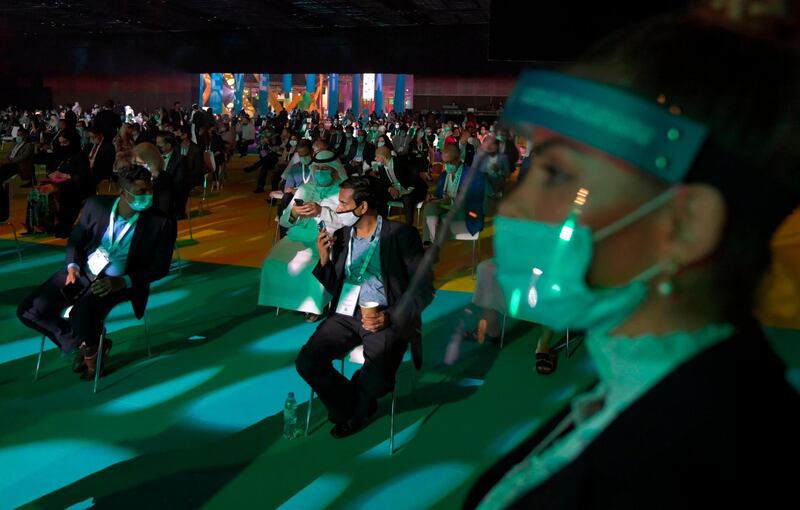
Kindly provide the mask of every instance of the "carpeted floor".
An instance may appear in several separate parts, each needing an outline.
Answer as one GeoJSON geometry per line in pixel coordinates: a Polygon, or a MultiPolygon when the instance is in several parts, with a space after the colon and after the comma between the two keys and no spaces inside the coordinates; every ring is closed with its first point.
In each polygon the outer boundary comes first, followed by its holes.
{"type": "MultiPolygon", "coordinates": [[[[293,369],[296,353],[314,329],[298,315],[256,307],[260,264],[271,244],[272,229],[263,195],[252,195],[250,177],[232,172],[231,182],[209,197],[210,213],[192,221],[194,243],[181,243],[182,267],[154,286],[148,314],[149,336],[126,304],[116,308],[109,317],[108,329],[115,346],[99,393],[93,396],[90,384],[79,381],[56,350],[47,344],[39,382],[32,378],[41,338],[17,322],[14,309],[25,294],[63,264],[63,243],[43,238],[23,241],[24,259],[19,263],[8,235],[0,243],[0,508],[180,508],[204,506],[212,508],[404,508],[457,508],[474,479],[493,462],[550,417],[576,393],[592,383],[595,371],[581,346],[569,360],[562,354],[557,372],[548,378],[533,372],[533,348],[538,332],[528,324],[509,324],[505,348],[463,342],[458,362],[449,366],[442,361],[459,320],[475,320],[464,312],[472,289],[470,244],[453,242],[445,248],[437,275],[439,292],[424,315],[425,367],[416,375],[406,362],[399,372],[395,455],[389,456],[389,397],[382,399],[378,418],[359,434],[339,442],[329,436],[322,405],[315,400],[310,435],[289,441],[281,438],[283,401],[290,390],[296,394],[303,423],[310,391],[293,369]],[[153,357],[147,358],[147,338],[152,344],[153,357]]],[[[788,376],[800,386],[800,331],[785,328],[769,330],[775,347],[793,368],[788,376]]],[[[14,218],[20,218],[20,197],[14,203],[14,218]]],[[[483,241],[482,257],[488,256],[491,242],[483,241]]],[[[181,222],[182,238],[188,237],[188,222],[181,222]]],[[[347,362],[347,374],[358,366],[347,362]]]]}

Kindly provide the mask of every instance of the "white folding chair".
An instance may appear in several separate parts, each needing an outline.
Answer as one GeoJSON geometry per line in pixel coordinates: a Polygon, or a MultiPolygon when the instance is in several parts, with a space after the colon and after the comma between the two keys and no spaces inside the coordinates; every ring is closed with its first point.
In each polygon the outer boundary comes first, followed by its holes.
{"type": "Polygon", "coordinates": [[[455,234],[454,237],[456,240],[463,241],[472,241],[472,278],[475,279],[476,277],[477,258],[479,250],[480,242],[480,238],[481,230],[473,235],[467,232],[455,234]]]}
{"type": "MultiPolygon", "coordinates": [[[[394,443],[396,406],[397,396],[397,374],[395,374],[395,383],[392,390],[392,397],[390,417],[390,455],[395,454],[394,443]]],[[[345,358],[354,363],[364,364],[363,344],[354,349],[341,360],[341,366],[340,371],[344,376],[345,358]]],[[[310,426],[313,403],[315,393],[312,387],[307,412],[307,416],[305,433],[308,437],[310,426]]],[[[416,384],[413,363],[410,368],[411,370],[411,375],[412,395],[416,390],[416,384]]],[[[410,343],[405,357],[402,362],[407,362],[406,356],[410,361],[411,355],[411,346],[410,343]]]]}
{"type": "MultiPolygon", "coordinates": [[[[387,216],[391,217],[393,208],[404,208],[404,203],[400,201],[390,201],[387,203],[388,207],[388,212],[387,216]]],[[[416,223],[418,227],[420,225],[421,217],[421,210],[425,203],[426,202],[422,201],[416,204],[416,223]]]]}

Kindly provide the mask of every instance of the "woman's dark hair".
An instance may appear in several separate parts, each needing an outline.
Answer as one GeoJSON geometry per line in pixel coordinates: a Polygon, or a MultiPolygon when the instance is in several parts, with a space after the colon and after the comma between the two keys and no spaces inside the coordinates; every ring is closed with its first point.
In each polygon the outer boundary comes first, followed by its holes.
{"type": "Polygon", "coordinates": [[[376,179],[366,176],[354,176],[347,179],[340,184],[340,189],[349,189],[353,190],[353,198],[356,204],[359,205],[366,201],[369,205],[370,209],[375,210],[380,210],[383,204],[383,199],[376,179]]]}
{"type": "Polygon", "coordinates": [[[614,35],[597,45],[569,70],[572,74],[630,89],[637,94],[662,104],[673,113],[684,115],[705,125],[710,136],[684,181],[709,184],[721,192],[727,204],[727,219],[720,244],[708,266],[708,286],[713,289],[726,317],[749,316],[757,288],[770,262],[770,239],[779,225],[797,205],[800,194],[800,83],[800,61],[796,52],[769,40],[693,16],[658,19],[614,35]]]}

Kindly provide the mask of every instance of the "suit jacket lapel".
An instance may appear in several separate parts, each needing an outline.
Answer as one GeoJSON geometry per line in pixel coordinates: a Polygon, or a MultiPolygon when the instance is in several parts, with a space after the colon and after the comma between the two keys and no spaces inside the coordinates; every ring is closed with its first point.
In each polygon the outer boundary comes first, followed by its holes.
{"type": "Polygon", "coordinates": [[[382,225],[382,229],[380,235],[380,256],[382,276],[387,301],[391,300],[391,286],[390,282],[392,273],[391,260],[391,235],[392,227],[388,220],[384,218],[382,225]]]}

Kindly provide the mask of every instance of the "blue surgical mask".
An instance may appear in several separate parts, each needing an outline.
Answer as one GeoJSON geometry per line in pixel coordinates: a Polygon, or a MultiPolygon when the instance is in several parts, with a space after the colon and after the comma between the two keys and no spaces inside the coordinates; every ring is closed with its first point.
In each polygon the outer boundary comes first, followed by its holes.
{"type": "Polygon", "coordinates": [[[126,190],[124,190],[126,194],[133,198],[131,199],[125,198],[130,207],[135,211],[140,212],[146,210],[152,206],[153,199],[153,195],[151,194],[135,195],[126,190]]]}
{"type": "Polygon", "coordinates": [[[620,287],[601,289],[590,288],[585,281],[592,260],[594,243],[611,236],[659,208],[672,198],[674,191],[670,189],[647,203],[632,213],[596,233],[584,226],[576,225],[576,212],[562,225],[549,224],[530,220],[498,216],[495,221],[495,253],[497,268],[496,278],[504,295],[508,313],[512,317],[542,324],[558,331],[572,329],[606,332],[620,324],[641,305],[648,293],[647,282],[662,272],[661,266],[652,267],[620,287]]]}

